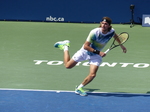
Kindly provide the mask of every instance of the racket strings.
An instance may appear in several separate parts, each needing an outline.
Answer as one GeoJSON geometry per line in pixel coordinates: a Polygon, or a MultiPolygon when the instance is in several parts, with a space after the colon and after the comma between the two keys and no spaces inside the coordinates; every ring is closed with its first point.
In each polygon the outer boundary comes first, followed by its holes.
{"type": "MultiPolygon", "coordinates": [[[[120,44],[122,44],[126,42],[128,38],[128,34],[124,33],[118,36],[118,37],[120,41],[120,44]]],[[[116,45],[120,45],[119,44],[117,41],[117,39],[114,44],[116,45]]]]}

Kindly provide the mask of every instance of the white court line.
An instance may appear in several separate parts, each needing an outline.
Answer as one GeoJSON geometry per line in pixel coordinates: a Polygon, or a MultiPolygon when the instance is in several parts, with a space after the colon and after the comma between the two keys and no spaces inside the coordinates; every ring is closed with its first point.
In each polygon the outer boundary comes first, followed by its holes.
{"type": "Polygon", "coordinates": [[[58,90],[46,90],[34,89],[18,89],[6,88],[0,88],[0,90],[7,90],[20,91],[37,91],[50,92],[58,92],[56,91],[65,92],[73,92],[75,91],[70,91],[58,90]]]}
{"type": "MultiPolygon", "coordinates": [[[[12,91],[10,90],[15,91],[35,91],[39,92],[37,91],[46,92],[55,92],[57,93],[60,92],[58,93],[63,92],[69,92],[74,93],[74,91],[60,90],[47,90],[33,89],[19,89],[5,88],[0,88],[0,92],[2,90],[8,90],[12,91]]],[[[139,95],[150,96],[150,94],[145,94],[147,93],[143,94],[145,93],[121,93],[117,92],[119,93],[115,92],[117,93],[113,92],[115,93],[105,92],[86,92],[89,93],[97,93],[106,94],[110,94],[114,95],[112,94],[117,95],[139,95]]]]}

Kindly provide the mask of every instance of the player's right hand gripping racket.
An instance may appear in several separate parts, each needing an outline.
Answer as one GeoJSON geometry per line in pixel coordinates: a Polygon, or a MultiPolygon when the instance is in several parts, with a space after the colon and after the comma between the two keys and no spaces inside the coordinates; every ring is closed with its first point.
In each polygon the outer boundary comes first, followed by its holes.
{"type": "Polygon", "coordinates": [[[105,51],[104,53],[106,54],[107,53],[114,48],[115,48],[125,43],[129,38],[129,34],[127,32],[123,32],[119,34],[118,37],[120,41],[118,44],[117,38],[114,39],[112,44],[111,44],[110,48],[105,51]]]}

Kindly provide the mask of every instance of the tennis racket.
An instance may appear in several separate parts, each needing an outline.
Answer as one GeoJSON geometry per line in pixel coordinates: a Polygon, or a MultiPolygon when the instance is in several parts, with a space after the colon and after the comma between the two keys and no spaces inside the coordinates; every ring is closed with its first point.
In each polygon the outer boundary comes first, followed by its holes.
{"type": "Polygon", "coordinates": [[[104,52],[105,54],[109,52],[111,50],[125,43],[129,38],[129,34],[127,32],[123,32],[119,34],[117,38],[114,39],[112,44],[111,45],[109,49],[108,49],[104,52]],[[120,42],[117,41],[118,37],[120,41],[120,42]]]}

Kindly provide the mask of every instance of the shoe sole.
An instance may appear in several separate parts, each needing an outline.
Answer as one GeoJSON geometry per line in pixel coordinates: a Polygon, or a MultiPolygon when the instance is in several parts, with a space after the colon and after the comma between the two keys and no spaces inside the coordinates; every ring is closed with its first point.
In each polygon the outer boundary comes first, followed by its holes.
{"type": "Polygon", "coordinates": [[[82,96],[86,96],[88,95],[83,95],[75,91],[75,94],[82,96]]]}
{"type": "Polygon", "coordinates": [[[63,42],[67,42],[70,43],[70,41],[68,40],[63,40],[65,41],[60,41],[55,43],[54,46],[54,47],[58,48],[60,47],[58,47],[59,43],[63,42]]]}

